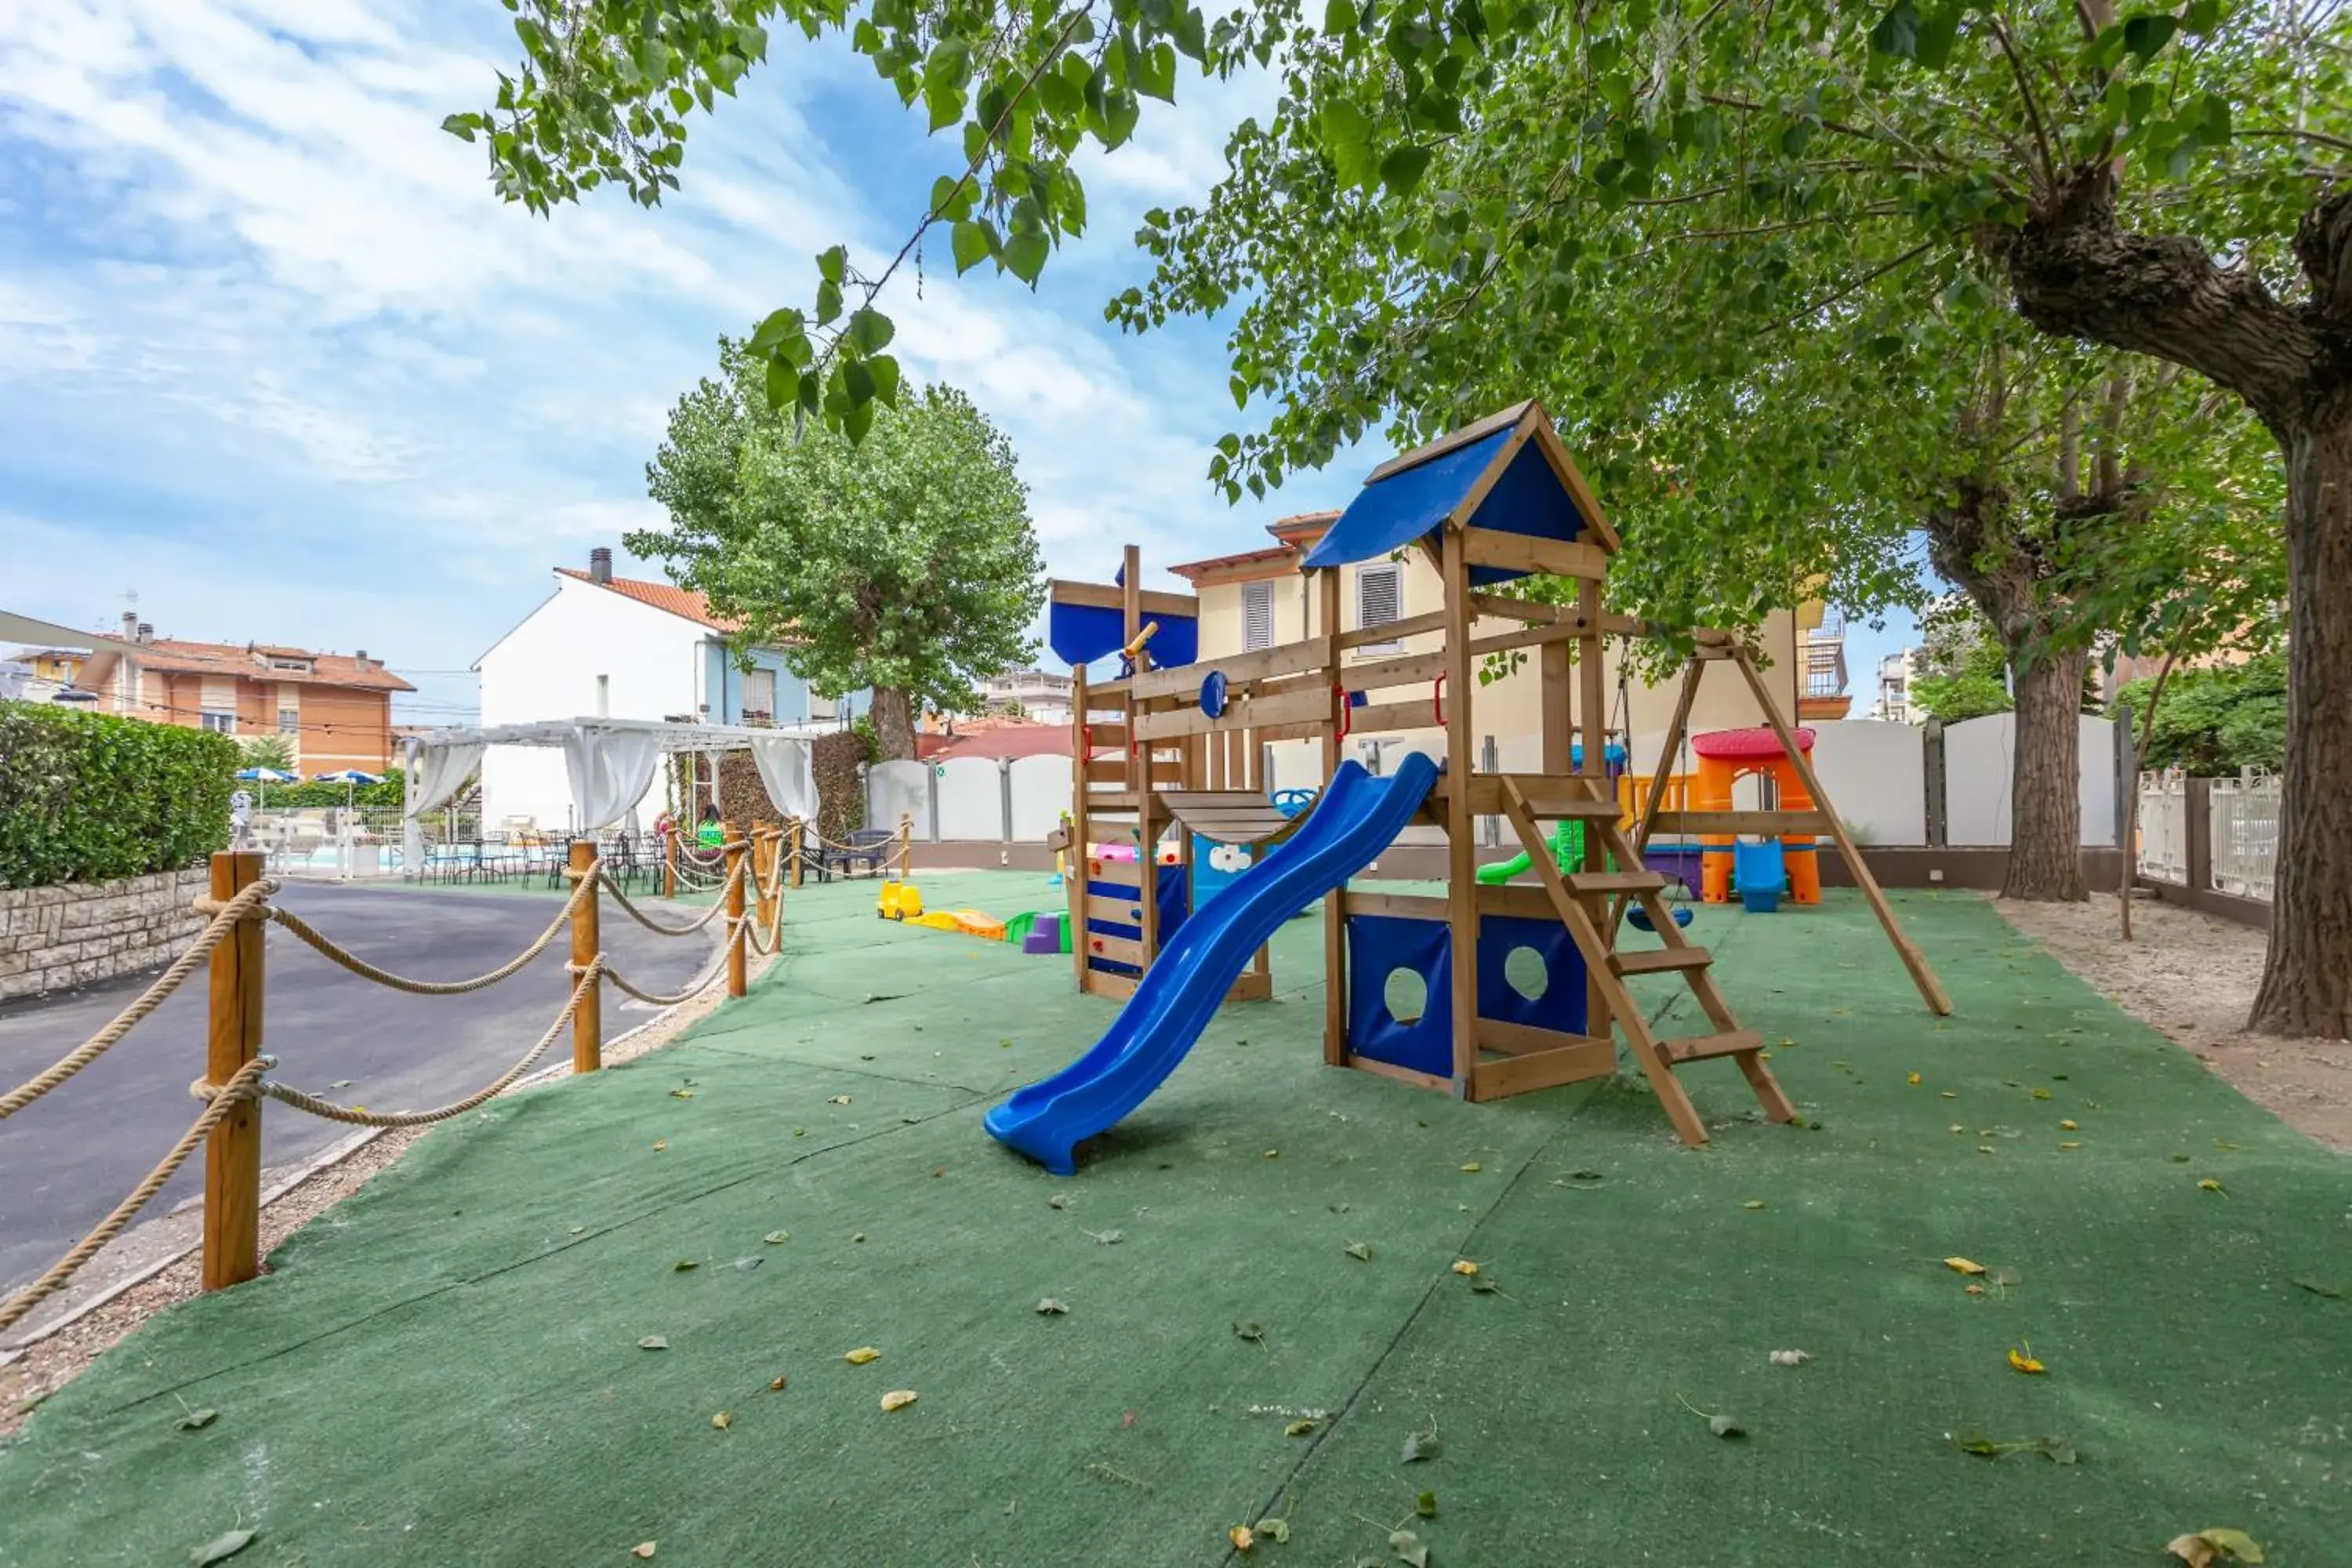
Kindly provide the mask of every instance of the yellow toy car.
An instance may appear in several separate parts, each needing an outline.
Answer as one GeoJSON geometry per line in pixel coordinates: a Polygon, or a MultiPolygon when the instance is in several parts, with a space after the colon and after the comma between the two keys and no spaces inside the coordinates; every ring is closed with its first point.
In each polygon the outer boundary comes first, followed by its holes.
{"type": "Polygon", "coordinates": [[[923,915],[923,904],[919,889],[914,883],[886,880],[881,887],[877,902],[877,917],[888,920],[904,921],[923,915]]]}

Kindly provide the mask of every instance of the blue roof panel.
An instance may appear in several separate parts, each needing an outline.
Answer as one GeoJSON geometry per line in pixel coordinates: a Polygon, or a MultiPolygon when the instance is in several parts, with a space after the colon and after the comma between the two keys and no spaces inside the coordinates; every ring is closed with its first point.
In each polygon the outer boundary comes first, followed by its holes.
{"type": "Polygon", "coordinates": [[[1515,432],[1506,427],[1478,441],[1366,486],[1305,558],[1305,568],[1323,568],[1380,558],[1423,537],[1440,525],[1515,432]]]}
{"type": "MultiPolygon", "coordinates": [[[[1517,432],[1514,426],[1387,478],[1369,483],[1303,561],[1307,568],[1328,567],[1380,558],[1424,537],[1441,526],[1517,432]]],[[[1582,535],[1587,523],[1533,439],[1521,445],[1468,521],[1473,527],[1570,542],[1582,535]]],[[[1481,587],[1527,574],[1504,567],[1473,567],[1470,581],[1481,587]]]]}

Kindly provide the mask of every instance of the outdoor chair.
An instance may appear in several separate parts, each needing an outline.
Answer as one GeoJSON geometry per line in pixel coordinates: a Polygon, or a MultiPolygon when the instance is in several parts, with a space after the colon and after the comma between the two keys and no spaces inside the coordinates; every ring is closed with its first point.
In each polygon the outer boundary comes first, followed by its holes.
{"type": "Polygon", "coordinates": [[[870,876],[879,876],[884,864],[894,849],[897,834],[889,829],[868,828],[851,832],[845,843],[828,846],[824,858],[829,868],[851,874],[856,867],[863,864],[870,876]]]}

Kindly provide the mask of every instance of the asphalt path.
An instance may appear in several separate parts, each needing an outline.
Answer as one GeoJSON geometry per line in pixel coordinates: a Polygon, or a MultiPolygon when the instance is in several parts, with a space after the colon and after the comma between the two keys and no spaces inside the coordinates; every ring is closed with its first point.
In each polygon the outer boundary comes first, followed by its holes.
{"type": "MultiPolygon", "coordinates": [[[[424,1108],[464,1097],[503,1071],[545,1029],[569,994],[569,941],[562,935],[519,974],[483,991],[451,996],[416,996],[362,981],[274,926],[268,930],[265,1050],[279,1058],[281,1080],[341,1102],[389,1110],[424,1108]]],[[[0,1123],[0,1294],[36,1277],[118,1204],[182,1134],[200,1109],[188,1088],[205,1068],[207,982],[202,970],[103,1057],[50,1094],[0,1123]]],[[[341,945],[392,972],[429,981],[463,978],[502,963],[530,943],[560,908],[555,897],[360,888],[290,882],[276,900],[341,945]]],[[[153,978],[149,973],[50,997],[0,1005],[0,1089],[20,1083],[97,1032],[153,978]]],[[[648,991],[680,987],[713,955],[717,923],[690,937],[657,937],[608,906],[600,928],[609,962],[648,991]]],[[[351,1133],[352,1129],[270,1102],[263,1111],[265,1166],[294,1164],[351,1133]]],[[[617,1037],[659,1011],[604,988],[604,1034],[617,1037]]],[[[144,1211],[153,1216],[201,1191],[201,1152],[144,1211]]],[[[541,1063],[568,1059],[568,1032],[541,1063]]]]}

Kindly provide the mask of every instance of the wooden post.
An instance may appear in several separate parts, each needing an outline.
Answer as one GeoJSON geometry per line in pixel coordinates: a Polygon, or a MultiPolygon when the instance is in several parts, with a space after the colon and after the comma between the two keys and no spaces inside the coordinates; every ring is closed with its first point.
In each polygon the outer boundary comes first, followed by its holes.
{"type": "Polygon", "coordinates": [[[727,985],[729,997],[740,998],[747,994],[746,956],[745,892],[741,872],[745,870],[743,847],[731,824],[722,821],[720,829],[725,858],[728,937],[727,985]]]}
{"type": "Polygon", "coordinates": [[[910,813],[902,812],[898,827],[898,843],[897,856],[898,879],[904,880],[909,877],[911,869],[911,847],[912,818],[910,813]]]}
{"type": "MultiPolygon", "coordinates": [[[[583,994],[572,1018],[572,1068],[575,1074],[592,1073],[601,1068],[601,981],[583,994]]],[[[572,921],[572,963],[574,978],[598,957],[601,948],[599,891],[592,889],[575,910],[572,921]]],[[[568,879],[576,888],[580,881],[593,875],[598,861],[593,839],[574,840],[569,847],[568,879]]]]}
{"type": "MultiPolygon", "coordinates": [[[[1445,828],[1447,837],[1451,984],[1452,1089],[1456,1100],[1468,1099],[1478,1058],[1476,952],[1480,924],[1471,798],[1473,729],[1469,706],[1473,689],[1468,569],[1463,528],[1448,523],[1442,535],[1445,677],[1449,689],[1444,739],[1446,753],[1445,828]]],[[[1538,844],[1531,847],[1538,857],[1546,853],[1538,844]]]]}
{"type": "MultiPolygon", "coordinates": [[[[259,1273],[259,1211],[261,1160],[261,1105],[257,1100],[244,1102],[215,1126],[206,1142],[201,1274],[204,1289],[222,1289],[254,1279],[259,1273]]],[[[210,954],[206,1080],[223,1084],[261,1053],[264,1019],[264,923],[251,919],[240,922],[210,954]]],[[[263,876],[264,855],[254,851],[219,851],[210,856],[210,897],[216,902],[227,901],[263,876]]]]}
{"type": "Polygon", "coordinates": [[[1931,1011],[1939,1016],[1950,1015],[1953,1005],[1922,952],[1905,932],[1873,874],[1851,838],[1805,752],[1798,745],[1788,721],[1782,717],[1745,646],[1735,645],[1732,656],[1780,742],[1790,763],[1804,784],[1828,834],[1833,838],[1846,865],[1931,1011]]]}
{"type": "MultiPolygon", "coordinates": [[[[1601,584],[1588,578],[1578,583],[1578,609],[1583,634],[1578,640],[1580,735],[1583,764],[1580,771],[1591,784],[1595,795],[1603,795],[1607,785],[1605,645],[1602,634],[1601,584]]],[[[1612,1037],[1612,1019],[1608,992],[1596,976],[1588,972],[1586,1034],[1605,1039],[1612,1037]]],[[[1591,874],[1607,870],[1606,854],[1595,824],[1586,824],[1582,835],[1582,868],[1591,874]]],[[[1612,930],[1609,901],[1604,898],[1587,903],[1586,913],[1595,925],[1612,930]]]]}
{"type": "Polygon", "coordinates": [[[1091,705],[1085,666],[1073,668],[1072,805],[1065,825],[1066,844],[1064,862],[1065,888],[1068,908],[1066,918],[1075,984],[1081,992],[1085,991],[1087,968],[1087,935],[1090,870],[1088,857],[1091,826],[1087,804],[1087,768],[1091,752],[1091,705]]]}
{"type": "MultiPolygon", "coordinates": [[[[1325,658],[1319,673],[1333,690],[1335,708],[1322,732],[1322,774],[1327,789],[1340,760],[1340,727],[1347,721],[1349,698],[1342,682],[1341,569],[1334,567],[1318,571],[1318,630],[1325,644],[1325,658]]],[[[1324,1059],[1328,1065],[1345,1066],[1349,1059],[1348,1038],[1347,899],[1344,883],[1327,895],[1325,911],[1325,952],[1326,973],[1324,1059]]]]}
{"type": "Polygon", "coordinates": [[[751,873],[758,889],[755,909],[756,928],[764,934],[773,919],[776,895],[772,887],[777,864],[776,830],[765,824],[752,829],[751,854],[751,873]]]}
{"type": "Polygon", "coordinates": [[[801,817],[794,816],[789,824],[789,879],[791,888],[797,889],[803,886],[803,868],[804,822],[801,817]]]}
{"type": "Polygon", "coordinates": [[[663,835],[664,875],[663,898],[674,901],[677,892],[677,865],[678,850],[679,827],[674,819],[668,831],[663,835]]]}

